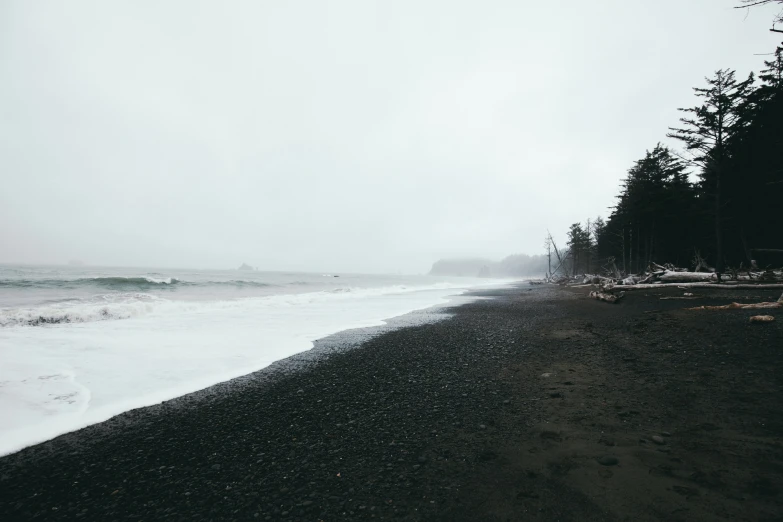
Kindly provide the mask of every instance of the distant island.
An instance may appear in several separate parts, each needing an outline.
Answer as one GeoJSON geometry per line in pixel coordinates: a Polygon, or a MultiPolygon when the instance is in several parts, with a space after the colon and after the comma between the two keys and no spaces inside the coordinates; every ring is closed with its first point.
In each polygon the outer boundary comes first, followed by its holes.
{"type": "Polygon", "coordinates": [[[517,254],[508,256],[499,261],[482,258],[461,258],[441,259],[434,263],[428,274],[438,276],[452,276],[496,278],[533,276],[543,276],[547,271],[547,258],[543,255],[530,256],[525,254],[517,254]]]}
{"type": "Polygon", "coordinates": [[[249,271],[253,271],[254,269],[252,266],[248,265],[245,263],[244,263],[236,270],[249,271]]]}

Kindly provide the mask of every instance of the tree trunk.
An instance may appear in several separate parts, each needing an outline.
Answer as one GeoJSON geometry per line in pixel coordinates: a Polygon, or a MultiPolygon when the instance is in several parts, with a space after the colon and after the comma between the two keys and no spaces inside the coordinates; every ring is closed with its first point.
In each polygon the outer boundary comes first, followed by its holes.
{"type": "Polygon", "coordinates": [[[640,264],[640,241],[641,237],[640,236],[639,228],[637,225],[636,236],[636,269],[634,273],[639,273],[640,271],[639,262],[640,264]]]}
{"type": "Polygon", "coordinates": [[[716,252],[717,256],[715,269],[716,271],[718,281],[721,282],[721,274],[723,271],[723,244],[722,237],[721,214],[721,168],[719,164],[716,170],[715,205],[715,222],[716,244],[716,252]]]}
{"type": "Polygon", "coordinates": [[[585,249],[586,257],[586,273],[589,274],[591,273],[591,242],[590,219],[588,219],[587,222],[586,232],[587,236],[586,251],[585,249]]]}
{"type": "Polygon", "coordinates": [[[746,259],[748,262],[748,266],[751,266],[753,261],[752,252],[748,245],[747,238],[745,232],[745,228],[744,226],[740,228],[740,236],[742,244],[746,259]]]}
{"type": "Polygon", "coordinates": [[[650,237],[649,242],[648,261],[646,265],[649,266],[653,262],[655,251],[655,221],[652,222],[650,237]]]}
{"type": "Polygon", "coordinates": [[[626,274],[627,272],[626,258],[625,227],[623,227],[622,232],[622,259],[623,273],[626,274]]]}

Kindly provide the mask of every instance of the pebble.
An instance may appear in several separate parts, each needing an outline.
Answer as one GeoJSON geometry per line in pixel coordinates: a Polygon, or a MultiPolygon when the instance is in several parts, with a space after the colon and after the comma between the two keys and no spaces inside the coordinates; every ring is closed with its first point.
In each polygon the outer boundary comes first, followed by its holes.
{"type": "Polygon", "coordinates": [[[210,467],[214,470],[220,470],[221,466],[220,464],[215,464],[210,467]]]}
{"type": "Polygon", "coordinates": [[[598,463],[605,466],[613,466],[619,464],[619,460],[616,457],[612,456],[603,456],[598,459],[598,463]]]}
{"type": "Polygon", "coordinates": [[[659,445],[667,444],[666,443],[666,442],[663,437],[662,437],[658,435],[654,435],[649,438],[653,441],[653,442],[659,445]]]}

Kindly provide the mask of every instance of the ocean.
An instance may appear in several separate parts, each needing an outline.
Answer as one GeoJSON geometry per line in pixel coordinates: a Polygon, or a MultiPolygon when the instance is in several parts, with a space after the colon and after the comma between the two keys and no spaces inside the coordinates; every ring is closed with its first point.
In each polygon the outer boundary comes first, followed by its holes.
{"type": "Polygon", "coordinates": [[[312,348],[313,341],[344,330],[382,325],[385,319],[441,304],[471,288],[510,283],[506,281],[455,277],[272,272],[249,270],[189,270],[54,266],[0,266],[0,456],[140,407],[153,405],[263,368],[276,361],[312,348]]]}

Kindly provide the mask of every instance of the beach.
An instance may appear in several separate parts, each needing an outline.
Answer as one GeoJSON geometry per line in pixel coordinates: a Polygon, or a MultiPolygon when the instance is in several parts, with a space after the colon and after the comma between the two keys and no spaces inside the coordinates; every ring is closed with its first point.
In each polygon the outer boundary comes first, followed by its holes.
{"type": "Polygon", "coordinates": [[[356,329],[319,340],[314,348],[247,376],[154,406],[128,411],[109,420],[0,458],[0,517],[4,520],[465,520],[779,520],[783,515],[779,486],[783,482],[782,314],[770,309],[777,322],[751,325],[752,310],[684,310],[703,305],[777,300],[779,290],[697,290],[693,300],[661,299],[683,295],[677,288],[630,292],[619,305],[587,299],[588,289],[522,285],[470,292],[479,299],[443,310],[449,317],[365,334],[356,329]]]}

